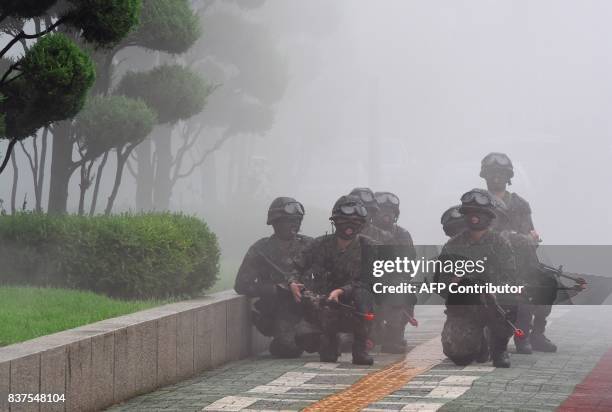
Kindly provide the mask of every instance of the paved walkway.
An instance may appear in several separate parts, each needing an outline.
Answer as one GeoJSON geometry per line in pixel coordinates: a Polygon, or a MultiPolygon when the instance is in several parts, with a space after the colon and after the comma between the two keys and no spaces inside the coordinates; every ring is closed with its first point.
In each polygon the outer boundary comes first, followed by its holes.
{"type": "Polygon", "coordinates": [[[294,360],[279,360],[264,356],[232,363],[205,373],[193,379],[135,398],[128,402],[114,407],[112,411],[237,411],[294,410],[331,411],[344,410],[390,411],[455,411],[472,410],[495,411],[499,410],[542,411],[554,410],[563,404],[562,411],[605,411],[612,392],[612,382],[607,381],[612,369],[612,352],[604,357],[612,345],[612,306],[555,307],[551,316],[549,336],[561,347],[556,354],[512,355],[512,369],[497,369],[488,364],[458,367],[447,360],[441,352],[439,335],[443,322],[442,306],[421,306],[416,309],[421,326],[407,330],[410,352],[405,356],[376,354],[373,367],[358,367],[350,363],[350,354],[344,354],[337,364],[319,363],[317,355],[310,355],[294,360]],[[602,391],[606,384],[609,390],[602,391]]]}

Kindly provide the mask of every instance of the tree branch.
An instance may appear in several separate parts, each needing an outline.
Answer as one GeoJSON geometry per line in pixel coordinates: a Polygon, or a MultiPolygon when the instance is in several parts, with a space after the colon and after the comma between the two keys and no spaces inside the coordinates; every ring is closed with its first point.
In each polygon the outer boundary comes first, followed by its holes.
{"type": "Polygon", "coordinates": [[[178,179],[187,177],[191,175],[195,169],[203,164],[208,156],[221,148],[223,145],[232,135],[226,132],[220,139],[216,141],[214,145],[209,149],[204,152],[202,156],[197,162],[193,163],[191,167],[184,173],[177,173],[175,177],[172,181],[174,184],[178,179]]]}
{"type": "Polygon", "coordinates": [[[35,163],[31,155],[26,149],[24,144],[22,141],[18,141],[22,149],[28,160],[34,179],[34,184],[36,187],[37,176],[35,163]]]}
{"type": "Polygon", "coordinates": [[[3,172],[7,165],[13,151],[13,149],[18,140],[17,138],[12,138],[14,139],[11,139],[7,148],[4,159],[1,165],[0,166],[0,174],[3,172]]]}
{"type": "Polygon", "coordinates": [[[37,33],[30,34],[26,34],[23,30],[19,33],[10,41],[8,43],[0,52],[0,59],[18,42],[23,39],[35,39],[43,36],[51,32],[57,28],[60,24],[64,23],[67,19],[66,17],[60,17],[56,22],[52,24],[44,30],[37,33]]]}
{"type": "Polygon", "coordinates": [[[191,149],[198,139],[204,127],[204,123],[200,123],[200,125],[196,133],[192,134],[193,137],[190,141],[188,129],[183,131],[184,135],[187,134],[186,142],[178,151],[174,160],[173,164],[175,165],[172,178],[171,179],[172,182],[176,182],[177,178],[176,176],[178,175],[182,166],[183,160],[184,155],[191,149]]]}

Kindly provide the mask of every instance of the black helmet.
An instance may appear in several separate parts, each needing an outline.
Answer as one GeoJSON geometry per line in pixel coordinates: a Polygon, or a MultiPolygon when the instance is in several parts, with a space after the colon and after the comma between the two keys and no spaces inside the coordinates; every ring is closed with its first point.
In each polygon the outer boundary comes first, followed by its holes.
{"type": "Polygon", "coordinates": [[[293,198],[287,197],[278,197],[272,201],[268,210],[267,220],[267,224],[270,225],[276,220],[280,218],[293,216],[297,216],[301,217],[305,214],[305,210],[302,204],[293,198]]]}
{"type": "Polygon", "coordinates": [[[362,187],[363,188],[355,188],[348,194],[350,195],[358,197],[366,208],[370,211],[371,210],[376,211],[379,209],[379,205],[372,190],[370,188],[366,188],[362,187]]]}
{"type": "Polygon", "coordinates": [[[441,222],[444,231],[446,235],[451,237],[461,232],[466,228],[465,221],[462,214],[459,211],[461,205],[456,205],[451,207],[444,212],[441,217],[441,222]]]}
{"type": "Polygon", "coordinates": [[[356,196],[350,195],[346,195],[340,197],[335,203],[332,210],[332,215],[329,220],[333,220],[339,217],[355,217],[361,219],[365,221],[368,213],[366,208],[360,198],[356,196]]]}
{"type": "Polygon", "coordinates": [[[481,166],[480,177],[485,178],[493,173],[497,173],[501,172],[506,174],[509,180],[514,176],[513,165],[510,159],[506,154],[497,152],[492,152],[487,155],[483,158],[481,162],[481,166]]]}
{"type": "Polygon", "coordinates": [[[459,209],[459,212],[464,215],[470,212],[481,212],[487,214],[493,218],[496,217],[493,196],[491,193],[483,189],[473,189],[461,195],[461,205],[459,209]]]}
{"type": "Polygon", "coordinates": [[[400,201],[398,196],[391,192],[375,192],[374,196],[379,206],[385,205],[391,207],[396,210],[396,215],[399,216],[399,209],[400,201]]]}

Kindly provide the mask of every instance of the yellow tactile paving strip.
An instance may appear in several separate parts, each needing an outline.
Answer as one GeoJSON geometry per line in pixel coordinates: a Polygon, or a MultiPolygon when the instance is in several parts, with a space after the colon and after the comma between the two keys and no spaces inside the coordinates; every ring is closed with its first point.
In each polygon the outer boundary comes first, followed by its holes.
{"type": "Polygon", "coordinates": [[[401,388],[415,376],[425,371],[430,368],[408,368],[405,361],[401,361],[376,372],[366,376],[348,388],[342,391],[321,400],[307,407],[302,411],[359,411],[366,407],[370,404],[384,397],[401,388]]]}
{"type": "Polygon", "coordinates": [[[407,355],[406,359],[388,366],[364,377],[348,388],[325,398],[307,407],[302,411],[339,411],[343,412],[358,411],[400,389],[416,376],[428,370],[445,358],[441,351],[440,338],[435,338],[416,348],[407,355]]]}

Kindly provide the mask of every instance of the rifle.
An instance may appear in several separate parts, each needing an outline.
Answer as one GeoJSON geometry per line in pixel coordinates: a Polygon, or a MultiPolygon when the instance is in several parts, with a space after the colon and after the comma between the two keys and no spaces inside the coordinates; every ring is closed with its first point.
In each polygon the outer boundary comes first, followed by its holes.
{"type": "MultiPolygon", "coordinates": [[[[374,314],[370,312],[366,313],[358,312],[355,307],[332,300],[328,299],[327,296],[316,294],[303,288],[302,298],[309,300],[314,306],[335,308],[334,307],[346,310],[355,315],[369,321],[374,319],[374,314]]],[[[263,259],[268,265],[271,268],[278,274],[282,275],[284,280],[289,278],[290,274],[284,271],[268,257],[257,249],[256,251],[257,255],[263,259]]],[[[276,283],[277,288],[287,293],[292,294],[286,282],[284,283],[276,283]]]]}
{"type": "Polygon", "coordinates": [[[350,314],[364,319],[365,320],[370,321],[374,320],[375,316],[373,312],[359,312],[354,306],[346,304],[330,299],[325,295],[315,293],[304,288],[302,291],[302,299],[306,304],[311,306],[314,308],[319,309],[323,308],[338,309],[346,311],[350,314]]]}
{"type": "Polygon", "coordinates": [[[504,320],[512,329],[515,337],[519,339],[525,338],[525,334],[523,330],[517,327],[512,321],[507,318],[507,313],[497,302],[494,295],[490,294],[484,294],[485,301],[487,305],[493,308],[500,317],[504,319],[504,320]]]}
{"type": "Polygon", "coordinates": [[[578,276],[573,276],[567,273],[563,272],[563,266],[559,266],[559,269],[542,263],[540,263],[538,267],[539,273],[546,274],[551,274],[556,276],[560,278],[564,278],[572,280],[577,284],[572,287],[559,287],[558,290],[574,290],[579,292],[586,289],[587,285],[587,281],[583,278],[578,276]]]}
{"type": "Polygon", "coordinates": [[[277,288],[288,293],[292,293],[289,289],[287,284],[287,280],[290,276],[290,274],[286,272],[282,269],[267,256],[259,250],[255,250],[256,253],[276,274],[281,276],[283,278],[278,282],[276,282],[277,279],[270,279],[275,284],[277,288]]]}

